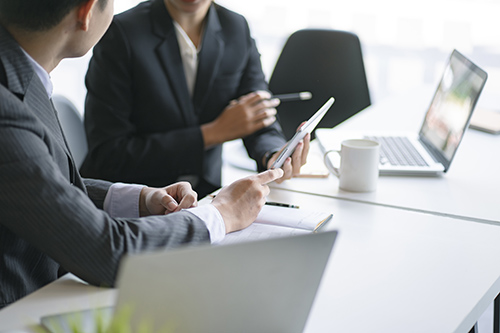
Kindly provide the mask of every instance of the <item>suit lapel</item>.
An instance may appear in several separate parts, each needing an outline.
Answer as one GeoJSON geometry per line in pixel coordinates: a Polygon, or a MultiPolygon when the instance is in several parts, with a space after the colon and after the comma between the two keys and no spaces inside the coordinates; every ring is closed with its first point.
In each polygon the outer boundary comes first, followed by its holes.
{"type": "Polygon", "coordinates": [[[184,72],[182,60],[178,43],[176,36],[172,19],[165,6],[163,0],[157,0],[151,7],[151,11],[153,26],[153,32],[162,39],[156,50],[159,60],[162,65],[168,79],[169,83],[185,121],[187,126],[192,126],[197,124],[197,120],[188,90],[184,72]]]}
{"type": "Polygon", "coordinates": [[[57,115],[54,106],[48,98],[47,93],[37,75],[34,75],[31,84],[24,97],[24,101],[37,116],[52,133],[54,138],[63,149],[68,156],[70,153],[63,135],[57,115]]]}
{"type": "Polygon", "coordinates": [[[7,84],[7,88],[23,101],[34,114],[45,126],[52,134],[52,139],[56,141],[58,145],[64,151],[62,158],[57,162],[68,167],[60,169],[68,178],[72,182],[79,181],[80,188],[85,191],[83,184],[77,175],[77,171],[66,142],[55,110],[40,79],[32,67],[32,65],[20,47],[4,27],[0,25],[0,57],[6,73],[7,84]]]}
{"type": "Polygon", "coordinates": [[[57,141],[68,155],[70,154],[62,133],[57,116],[40,79],[33,69],[31,64],[17,43],[5,29],[4,27],[0,25],[0,55],[6,73],[7,83],[7,88],[19,97],[36,115],[52,133],[57,141]]]}
{"type": "Polygon", "coordinates": [[[225,45],[224,41],[220,34],[221,27],[214,4],[212,4],[207,15],[203,42],[201,51],[199,55],[199,63],[194,93],[194,102],[197,110],[203,110],[203,107],[207,100],[207,98],[210,93],[222,59],[225,45]]]}
{"type": "Polygon", "coordinates": [[[24,96],[35,73],[31,65],[19,46],[15,41],[7,30],[0,24],[0,56],[6,73],[7,85],[8,89],[22,100],[23,100],[24,96]]]}

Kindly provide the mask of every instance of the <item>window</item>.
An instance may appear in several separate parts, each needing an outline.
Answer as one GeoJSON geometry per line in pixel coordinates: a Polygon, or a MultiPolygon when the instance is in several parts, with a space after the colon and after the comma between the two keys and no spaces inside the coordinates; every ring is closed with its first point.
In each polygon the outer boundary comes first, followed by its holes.
{"type": "MultiPolygon", "coordinates": [[[[264,72],[269,77],[287,37],[296,30],[307,28],[320,28],[352,31],[358,35],[362,43],[367,74],[373,102],[387,96],[424,85],[436,86],[450,52],[456,48],[488,72],[489,78],[481,99],[500,90],[500,21],[495,17],[500,10],[500,3],[495,0],[425,0],[419,1],[381,0],[377,1],[367,0],[338,1],[334,0],[254,0],[250,1],[228,0],[217,0],[216,2],[245,16],[248,22],[261,54],[264,72]]],[[[52,74],[56,92],[69,96],[82,111],[85,94],[84,78],[90,54],[83,58],[64,60],[52,74]]],[[[140,0],[121,0],[115,2],[115,11],[118,13],[136,5],[140,0]]]]}

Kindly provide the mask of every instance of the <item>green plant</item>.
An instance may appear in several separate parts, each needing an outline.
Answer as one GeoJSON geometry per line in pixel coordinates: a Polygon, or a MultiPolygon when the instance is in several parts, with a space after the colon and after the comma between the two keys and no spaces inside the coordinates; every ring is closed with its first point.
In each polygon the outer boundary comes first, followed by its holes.
{"type": "MultiPolygon", "coordinates": [[[[89,310],[76,312],[63,315],[64,321],[60,322],[60,317],[56,318],[54,317],[50,322],[51,329],[53,333],[88,333],[89,328],[84,326],[84,316],[89,315],[88,311],[92,312],[94,327],[90,328],[92,333],[171,333],[175,332],[175,325],[172,323],[166,323],[163,327],[158,330],[154,329],[153,320],[146,318],[141,318],[136,329],[132,327],[131,321],[133,313],[133,306],[124,306],[110,317],[109,314],[109,308],[100,308],[89,310]]],[[[43,328],[37,328],[37,333],[47,333],[43,328]]]]}

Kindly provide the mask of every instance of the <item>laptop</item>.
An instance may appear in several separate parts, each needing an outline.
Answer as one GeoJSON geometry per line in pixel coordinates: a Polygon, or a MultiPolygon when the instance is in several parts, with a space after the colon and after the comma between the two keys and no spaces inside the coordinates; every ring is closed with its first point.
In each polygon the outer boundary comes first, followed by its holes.
{"type": "MultiPolygon", "coordinates": [[[[137,332],[140,325],[145,325],[154,332],[303,332],[307,319],[337,234],[336,230],[297,236],[228,245],[192,247],[172,251],[143,254],[127,257],[122,261],[118,281],[118,297],[114,313],[123,318],[130,318],[130,331],[137,332]]],[[[77,315],[83,332],[94,332],[96,316],[108,326],[113,308],[102,308],[97,312],[93,310],[78,311],[77,315]]],[[[70,332],[68,321],[75,318],[75,312],[42,317],[42,324],[52,332],[70,332]]]]}
{"type": "MultiPolygon", "coordinates": [[[[487,78],[487,73],[477,66],[455,49],[451,55],[425,117],[419,133],[373,133],[360,133],[340,131],[333,129],[317,129],[315,135],[324,153],[340,149],[340,142],[346,139],[361,138],[371,139],[381,143],[381,153],[379,169],[380,175],[407,175],[436,176],[447,172],[468,126],[474,109],[487,78]]],[[[324,158],[327,165],[334,163],[328,156],[333,157],[333,153],[324,158]]]]}

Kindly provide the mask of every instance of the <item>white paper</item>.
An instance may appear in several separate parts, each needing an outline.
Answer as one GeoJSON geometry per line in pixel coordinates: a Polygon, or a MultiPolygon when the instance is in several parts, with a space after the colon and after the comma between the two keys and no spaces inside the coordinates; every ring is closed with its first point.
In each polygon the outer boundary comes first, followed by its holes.
{"type": "Polygon", "coordinates": [[[332,215],[328,213],[293,208],[289,208],[265,205],[259,214],[255,222],[247,228],[239,231],[228,234],[219,244],[228,244],[246,241],[251,241],[282,237],[297,235],[312,232],[320,222],[332,215]]]}
{"type": "Polygon", "coordinates": [[[313,231],[318,223],[329,216],[329,213],[320,212],[308,210],[282,207],[267,205],[265,204],[254,223],[260,223],[296,228],[313,231]]]}

